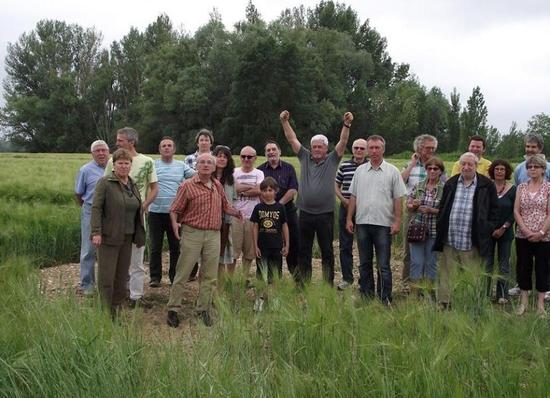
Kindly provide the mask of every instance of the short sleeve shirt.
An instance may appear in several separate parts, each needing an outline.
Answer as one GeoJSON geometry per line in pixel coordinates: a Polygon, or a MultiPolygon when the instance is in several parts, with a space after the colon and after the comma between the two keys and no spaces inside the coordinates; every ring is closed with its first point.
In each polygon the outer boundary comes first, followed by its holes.
{"type": "Polygon", "coordinates": [[[301,173],[298,194],[297,205],[299,209],[312,214],[320,214],[333,212],[336,198],[334,187],[334,181],[341,157],[334,151],[330,152],[326,158],[317,164],[311,157],[311,152],[302,145],[297,155],[300,162],[301,173]]]}
{"type": "MultiPolygon", "coordinates": [[[[278,166],[274,168],[270,166],[268,161],[257,167],[264,173],[264,177],[270,176],[276,180],[279,186],[279,189],[274,200],[279,201],[284,196],[289,189],[293,189],[298,190],[298,183],[294,167],[289,163],[280,160],[278,166]]],[[[294,204],[292,199],[285,204],[287,211],[294,209],[294,204]]]]}
{"type": "MultiPolygon", "coordinates": [[[[146,199],[150,184],[158,181],[153,159],[142,154],[139,154],[133,158],[130,172],[130,176],[138,188],[142,200],[146,199]]],[[[105,176],[110,176],[113,169],[112,157],[108,163],[105,172],[105,176]]]]}
{"type": "Polygon", "coordinates": [[[169,213],[171,204],[175,197],[179,186],[185,179],[192,177],[195,173],[184,161],[173,160],[169,164],[161,159],[154,160],[155,170],[157,174],[159,189],[158,195],[150,206],[149,211],[155,213],[169,213]]]}
{"type": "Polygon", "coordinates": [[[78,173],[75,184],[75,193],[81,197],[83,201],[86,205],[92,205],[93,195],[97,181],[104,175],[105,171],[105,167],[102,167],[93,160],[81,167],[78,173]]]}
{"type": "Polygon", "coordinates": [[[374,168],[370,162],[364,164],[358,167],[352,180],[350,187],[350,192],[356,199],[356,224],[366,224],[390,227],[394,220],[394,199],[400,198],[406,195],[407,191],[399,170],[394,166],[384,160],[377,168],[374,168]]]}
{"type": "MultiPolygon", "coordinates": [[[[264,175],[262,171],[255,168],[248,172],[243,172],[241,167],[235,169],[233,175],[235,184],[248,185],[253,187],[260,184],[264,179],[264,175]]],[[[254,197],[250,197],[237,194],[234,204],[235,208],[243,213],[246,219],[250,219],[254,207],[260,202],[259,196],[254,197]]]]}
{"type": "Polygon", "coordinates": [[[355,172],[359,165],[352,157],[352,159],[342,162],[339,167],[335,178],[335,181],[340,187],[342,195],[343,196],[348,199],[351,195],[349,188],[355,172]]]}
{"type": "MultiPolygon", "coordinates": [[[[526,165],[526,161],[521,162],[523,163],[518,164],[514,172],[514,184],[517,186],[522,183],[527,182],[529,179],[527,172],[526,165]]],[[[546,172],[545,176],[547,181],[550,181],[550,163],[547,162],[546,172]]]]}
{"type": "MultiPolygon", "coordinates": [[[[487,177],[489,177],[489,169],[491,165],[491,161],[482,157],[479,161],[476,169],[477,173],[481,174],[487,177]]],[[[460,164],[458,160],[457,162],[455,162],[452,169],[451,176],[455,175],[460,174],[460,164]]]]}
{"type": "Polygon", "coordinates": [[[258,246],[261,250],[263,248],[270,249],[282,249],[283,245],[282,230],[283,225],[287,222],[285,208],[282,204],[276,202],[272,204],[260,203],[256,205],[252,213],[250,220],[254,223],[258,224],[258,246]]]}

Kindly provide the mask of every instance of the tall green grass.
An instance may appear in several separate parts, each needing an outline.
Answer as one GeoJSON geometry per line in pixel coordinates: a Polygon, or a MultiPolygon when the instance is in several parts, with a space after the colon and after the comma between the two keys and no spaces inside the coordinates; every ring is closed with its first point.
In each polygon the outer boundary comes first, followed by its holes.
{"type": "Polygon", "coordinates": [[[439,397],[476,396],[490,397],[547,396],[550,337],[549,321],[530,315],[518,319],[485,303],[483,312],[474,314],[466,309],[473,303],[471,297],[456,295],[454,311],[440,312],[429,303],[405,301],[390,310],[375,302],[365,303],[348,292],[342,295],[325,286],[313,286],[297,293],[291,283],[281,282],[269,299],[267,310],[258,314],[253,313],[251,300],[234,283],[230,283],[217,302],[218,320],[211,330],[200,325],[191,333],[183,335],[181,330],[167,332],[168,338],[163,340],[147,339],[141,332],[141,316],[139,312],[127,312],[115,323],[93,302],[78,303],[70,296],[47,300],[41,294],[36,272],[20,259],[0,266],[0,298],[4,307],[0,314],[0,395],[8,397],[39,396],[235,396],[297,397],[310,396],[435,396],[439,397]]]}

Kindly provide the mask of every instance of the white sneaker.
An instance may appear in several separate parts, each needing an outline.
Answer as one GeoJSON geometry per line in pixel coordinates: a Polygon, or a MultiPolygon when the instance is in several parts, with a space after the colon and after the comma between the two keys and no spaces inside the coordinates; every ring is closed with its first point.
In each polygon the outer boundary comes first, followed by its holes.
{"type": "Polygon", "coordinates": [[[338,290],[344,290],[351,286],[351,283],[348,282],[344,280],[340,282],[337,287],[338,290]]]}
{"type": "Polygon", "coordinates": [[[263,310],[264,303],[264,299],[262,298],[257,298],[255,301],[254,308],[254,312],[262,312],[263,310]]]}
{"type": "Polygon", "coordinates": [[[520,294],[521,290],[518,285],[508,290],[508,294],[511,296],[518,296],[520,294]]]}
{"type": "Polygon", "coordinates": [[[549,291],[545,293],[544,300],[546,301],[550,301],[550,291],[549,291]]]}

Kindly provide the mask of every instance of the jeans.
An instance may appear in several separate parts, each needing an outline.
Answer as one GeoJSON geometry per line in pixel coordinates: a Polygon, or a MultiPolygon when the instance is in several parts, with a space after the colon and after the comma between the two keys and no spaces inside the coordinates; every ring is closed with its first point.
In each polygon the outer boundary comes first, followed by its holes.
{"type": "Polygon", "coordinates": [[[343,280],[352,284],[354,280],[353,273],[353,241],[354,235],[349,233],[346,229],[346,221],[347,209],[342,205],[340,205],[338,220],[339,222],[339,256],[343,280]]]}
{"type": "Polygon", "coordinates": [[[435,282],[437,275],[437,253],[431,250],[435,241],[435,237],[427,237],[424,242],[409,243],[410,253],[410,280],[417,281],[424,278],[435,282]]]}
{"type": "Polygon", "coordinates": [[[94,289],[95,281],[95,274],[94,267],[96,260],[96,249],[91,240],[91,205],[84,203],[81,210],[81,240],[80,263],[80,286],[83,291],[90,291],[94,289]]]}
{"type": "Polygon", "coordinates": [[[316,233],[318,243],[321,251],[323,279],[332,286],[334,279],[334,253],[333,248],[334,226],[334,213],[313,214],[300,210],[299,225],[301,235],[300,246],[299,271],[297,280],[300,283],[310,282],[312,274],[312,252],[314,239],[316,233]]]}
{"type": "Polygon", "coordinates": [[[360,263],[359,267],[360,277],[359,282],[360,292],[366,297],[370,298],[374,297],[373,256],[376,251],[377,269],[377,281],[376,292],[379,299],[384,303],[392,302],[392,274],[390,266],[391,246],[391,240],[390,227],[367,224],[356,224],[358,246],[359,250],[360,263]]]}
{"type": "Polygon", "coordinates": [[[165,232],[168,240],[170,254],[169,279],[172,283],[175,275],[176,266],[179,255],[179,242],[175,236],[172,228],[169,213],[159,213],[149,212],[148,217],[148,221],[150,241],[150,280],[160,282],[162,278],[162,252],[165,232]]]}
{"type": "Polygon", "coordinates": [[[487,285],[487,293],[490,298],[492,291],[492,284],[495,254],[495,250],[498,255],[498,275],[494,277],[497,279],[496,290],[496,298],[508,298],[509,281],[511,268],[510,265],[510,260],[512,240],[492,239],[491,249],[487,264],[487,272],[488,276],[487,285]]]}

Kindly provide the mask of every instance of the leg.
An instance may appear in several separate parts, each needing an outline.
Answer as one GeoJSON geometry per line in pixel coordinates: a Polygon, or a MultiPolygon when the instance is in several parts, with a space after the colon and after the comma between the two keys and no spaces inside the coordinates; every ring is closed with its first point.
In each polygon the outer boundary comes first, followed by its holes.
{"type": "Polygon", "coordinates": [[[211,307],[213,294],[215,290],[220,248],[220,236],[219,231],[210,230],[208,231],[202,231],[203,239],[202,245],[201,270],[201,275],[199,293],[197,304],[197,312],[205,311],[209,312],[211,307]]]}
{"type": "Polygon", "coordinates": [[[409,275],[411,282],[415,283],[419,281],[423,277],[424,273],[424,266],[426,262],[425,253],[425,247],[427,246],[427,242],[416,242],[414,243],[409,243],[410,261],[409,275]]]}
{"type": "Polygon", "coordinates": [[[291,212],[287,213],[287,222],[289,230],[289,251],[286,260],[289,271],[293,276],[296,281],[296,276],[298,266],[300,234],[298,223],[298,219],[296,210],[291,212]]]}
{"type": "Polygon", "coordinates": [[[374,297],[373,259],[373,242],[369,228],[369,225],[360,224],[356,224],[357,241],[359,252],[359,261],[360,259],[359,270],[360,276],[359,283],[360,291],[363,296],[370,298],[374,297]]]}
{"type": "Polygon", "coordinates": [[[120,246],[115,246],[103,244],[99,246],[97,253],[98,257],[98,282],[99,294],[104,304],[111,308],[113,304],[114,281],[115,281],[116,266],[118,261],[120,246]]]}
{"type": "Polygon", "coordinates": [[[124,244],[119,247],[118,258],[115,268],[112,305],[112,308],[116,308],[124,302],[126,295],[128,272],[132,255],[132,235],[126,235],[124,244]]]}
{"type": "Polygon", "coordinates": [[[391,238],[392,238],[389,227],[377,226],[372,226],[374,232],[373,237],[376,254],[377,263],[378,283],[377,290],[379,299],[384,303],[390,303],[392,300],[392,274],[390,265],[391,249],[391,238]]]}
{"type": "Polygon", "coordinates": [[[550,249],[550,242],[538,242],[533,244],[535,261],[535,268],[536,288],[539,293],[544,293],[550,290],[549,282],[550,270],[550,257],[549,253],[550,249]]]}
{"type": "Polygon", "coordinates": [[[163,213],[157,213],[149,212],[148,216],[148,220],[150,243],[150,256],[149,265],[151,282],[160,282],[162,278],[162,256],[164,233],[163,213]]]}
{"type": "Polygon", "coordinates": [[[298,279],[299,283],[305,283],[311,281],[312,265],[312,252],[315,233],[315,215],[300,210],[299,221],[299,227],[301,235],[300,242],[300,250],[298,279]]]}
{"type": "Polygon", "coordinates": [[[236,262],[243,252],[244,239],[245,229],[245,222],[236,222],[232,224],[231,231],[232,235],[234,258],[234,262],[230,267],[228,264],[228,271],[231,276],[233,274],[236,266],[236,262]]]}
{"type": "Polygon", "coordinates": [[[169,214],[166,214],[166,216],[163,216],[164,221],[163,223],[166,233],[169,246],[169,258],[170,264],[168,273],[170,282],[173,283],[176,271],[176,267],[180,252],[180,247],[179,242],[174,233],[172,228],[169,214]]]}
{"type": "Polygon", "coordinates": [[[516,258],[517,256],[516,273],[517,279],[519,286],[522,291],[528,291],[532,290],[532,282],[533,260],[533,256],[534,254],[532,250],[531,243],[526,239],[516,238],[516,258]]]}
{"type": "Polygon", "coordinates": [[[490,253],[487,260],[486,265],[486,271],[487,275],[486,280],[486,292],[489,299],[492,295],[492,281],[493,279],[495,254],[497,246],[500,251],[500,244],[496,239],[491,239],[490,253]]]}
{"type": "Polygon", "coordinates": [[[425,252],[424,254],[425,262],[424,277],[435,283],[437,276],[437,265],[438,253],[432,250],[433,246],[435,242],[435,237],[427,237],[425,246],[424,247],[425,252]]]}
{"type": "Polygon", "coordinates": [[[498,252],[499,274],[497,284],[496,296],[498,300],[501,298],[508,299],[508,294],[510,274],[510,260],[512,240],[504,241],[500,240],[498,244],[498,252]]]}
{"type": "Polygon", "coordinates": [[[353,275],[353,256],[352,252],[353,246],[353,234],[350,234],[346,229],[346,219],[347,209],[342,205],[340,205],[338,218],[339,232],[339,256],[342,275],[342,279],[352,285],[354,280],[353,275]]]}
{"type": "MultiPolygon", "coordinates": [[[[408,282],[410,275],[410,267],[411,255],[409,251],[410,247],[407,240],[407,234],[408,226],[410,222],[412,215],[406,211],[406,214],[402,217],[403,221],[402,229],[403,249],[404,253],[403,262],[402,278],[403,282],[408,282]]],[[[405,203],[402,208],[406,209],[405,203]]]]}
{"type": "Polygon", "coordinates": [[[243,274],[246,280],[249,275],[253,260],[255,259],[255,246],[253,240],[253,224],[250,220],[246,220],[244,225],[243,248],[242,260],[243,268],[243,274]]]}
{"type": "Polygon", "coordinates": [[[181,304],[186,283],[193,268],[199,258],[202,251],[202,246],[203,242],[202,237],[202,231],[185,225],[182,228],[180,255],[176,267],[176,274],[170,291],[170,295],[168,303],[168,311],[177,311],[181,308],[181,304]]]}
{"type": "Polygon", "coordinates": [[[334,251],[333,247],[334,233],[334,212],[322,214],[316,216],[316,226],[317,238],[321,252],[322,260],[322,266],[323,278],[325,282],[332,286],[334,281],[334,251]]]}
{"type": "Polygon", "coordinates": [[[137,248],[135,244],[132,244],[132,257],[129,270],[130,279],[129,283],[130,297],[131,300],[137,300],[142,298],[144,294],[144,289],[145,269],[143,261],[145,247],[137,248]]]}
{"type": "Polygon", "coordinates": [[[453,253],[454,249],[446,244],[440,256],[439,275],[438,285],[437,290],[438,301],[442,304],[446,305],[450,304],[451,296],[451,278],[453,266],[455,261],[453,253]]]}
{"type": "Polygon", "coordinates": [[[83,204],[81,211],[81,241],[80,264],[80,287],[84,293],[92,293],[95,285],[95,276],[94,267],[96,260],[96,249],[91,240],[91,227],[90,223],[91,215],[91,205],[83,204]]]}

